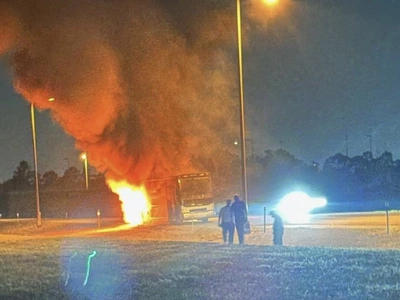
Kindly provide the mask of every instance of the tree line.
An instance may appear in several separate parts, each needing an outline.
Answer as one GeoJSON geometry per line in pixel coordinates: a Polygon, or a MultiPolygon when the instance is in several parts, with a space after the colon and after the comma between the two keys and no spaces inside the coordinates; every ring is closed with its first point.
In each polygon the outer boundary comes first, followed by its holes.
{"type": "MultiPolygon", "coordinates": [[[[249,195],[253,202],[273,201],[280,198],[288,192],[296,189],[304,191],[312,195],[327,197],[330,202],[351,202],[381,200],[388,201],[400,198],[400,160],[394,160],[391,152],[385,152],[375,157],[368,151],[362,154],[351,157],[338,153],[327,158],[322,165],[314,161],[307,163],[297,158],[286,150],[280,149],[276,150],[267,150],[261,155],[248,157],[247,164],[249,195]]],[[[212,159],[201,162],[202,170],[208,171],[213,174],[215,191],[220,200],[239,192],[241,184],[240,157],[231,154],[230,165],[221,166],[212,159]]],[[[84,173],[73,166],[67,169],[62,176],[51,170],[39,175],[39,185],[42,190],[58,190],[85,189],[85,183],[84,173]]],[[[12,178],[2,183],[2,192],[23,191],[35,190],[35,173],[26,161],[21,161],[14,172],[12,178]]],[[[103,173],[89,176],[89,183],[90,189],[107,189],[103,173]]]]}
{"type": "MultiPolygon", "coordinates": [[[[60,177],[54,170],[47,171],[42,174],[38,173],[38,179],[40,188],[46,190],[60,190],[81,189],[85,189],[85,180],[84,173],[74,166],[72,166],[65,170],[64,174],[60,177]]],[[[35,189],[35,172],[26,161],[21,161],[14,172],[12,177],[1,184],[1,188],[3,192],[24,191],[30,191],[35,189]]],[[[103,173],[89,176],[89,180],[91,189],[102,189],[106,188],[105,182],[103,173]]]]}
{"type": "Polygon", "coordinates": [[[306,163],[300,160],[285,150],[266,150],[263,155],[248,159],[253,170],[249,177],[249,183],[254,199],[261,195],[269,199],[279,198],[292,189],[299,189],[314,195],[327,197],[330,202],[351,202],[380,200],[389,201],[400,197],[400,160],[394,160],[391,152],[385,152],[376,157],[369,151],[352,157],[339,153],[327,158],[321,167],[317,162],[306,163]]]}

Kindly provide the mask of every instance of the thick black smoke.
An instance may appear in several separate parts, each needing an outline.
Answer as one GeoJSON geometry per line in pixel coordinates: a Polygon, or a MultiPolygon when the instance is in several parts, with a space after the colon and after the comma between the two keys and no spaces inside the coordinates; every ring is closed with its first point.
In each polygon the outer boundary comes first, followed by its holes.
{"type": "MultiPolygon", "coordinates": [[[[164,176],[201,167],[196,162],[207,161],[230,148],[238,134],[236,97],[236,69],[234,55],[235,22],[234,5],[226,6],[224,1],[207,0],[197,1],[161,0],[157,1],[137,0],[106,1],[100,0],[0,0],[0,55],[8,53],[16,90],[38,108],[51,110],[53,118],[59,122],[66,132],[75,138],[77,148],[88,152],[90,162],[101,171],[107,171],[108,178],[128,180],[133,183],[139,183],[152,176],[164,176]],[[56,98],[52,103],[47,100],[52,97],[56,98]]],[[[208,164],[217,167],[227,162],[220,158],[208,164]]]]}

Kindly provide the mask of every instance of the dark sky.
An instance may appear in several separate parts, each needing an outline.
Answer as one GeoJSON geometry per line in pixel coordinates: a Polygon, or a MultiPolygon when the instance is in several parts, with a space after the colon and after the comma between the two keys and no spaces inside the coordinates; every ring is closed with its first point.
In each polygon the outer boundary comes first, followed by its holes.
{"type": "MultiPolygon", "coordinates": [[[[354,156],[369,149],[369,141],[366,135],[372,135],[374,155],[387,150],[392,151],[396,159],[400,158],[400,121],[398,114],[400,107],[400,32],[400,1],[379,0],[371,1],[318,1],[293,1],[287,5],[287,10],[278,10],[273,18],[267,18],[267,26],[253,25],[245,32],[249,34],[248,46],[244,54],[246,117],[257,154],[267,149],[279,149],[281,140],[286,149],[300,159],[307,161],[315,160],[321,162],[329,156],[345,151],[345,135],[348,135],[349,155],[354,156]]],[[[26,160],[32,165],[32,155],[29,105],[13,91],[11,79],[3,63],[0,70],[0,181],[10,178],[19,161],[26,160]]],[[[64,133],[58,125],[54,123],[46,112],[37,114],[39,172],[52,169],[61,174],[66,169],[68,157],[70,165],[80,166],[78,151],[74,149],[74,141],[64,133]]]]}
{"type": "MultiPolygon", "coordinates": [[[[1,97],[0,106],[0,145],[0,163],[1,167],[0,174],[0,180],[6,180],[12,177],[13,172],[20,161],[27,160],[32,167],[33,164],[32,136],[30,118],[30,107],[27,102],[14,92],[10,77],[6,71],[5,65],[3,64],[0,71],[0,93],[1,97]]],[[[48,112],[36,113],[36,124],[38,148],[39,171],[55,170],[59,175],[64,172],[68,164],[80,167],[79,153],[74,147],[74,143],[73,139],[65,134],[58,124],[52,121],[48,112]]]]}
{"type": "Polygon", "coordinates": [[[297,1],[287,16],[281,19],[275,18],[275,23],[270,22],[267,32],[258,32],[245,58],[247,64],[246,79],[246,98],[251,116],[254,139],[257,144],[257,150],[280,147],[280,140],[287,149],[298,157],[307,161],[314,159],[321,162],[330,155],[345,151],[345,135],[348,135],[349,155],[353,156],[369,149],[369,140],[365,135],[372,134],[374,154],[387,150],[392,151],[398,159],[400,155],[400,133],[398,113],[400,108],[399,96],[400,68],[399,58],[400,42],[400,3],[396,1],[352,1],[297,1]]]}

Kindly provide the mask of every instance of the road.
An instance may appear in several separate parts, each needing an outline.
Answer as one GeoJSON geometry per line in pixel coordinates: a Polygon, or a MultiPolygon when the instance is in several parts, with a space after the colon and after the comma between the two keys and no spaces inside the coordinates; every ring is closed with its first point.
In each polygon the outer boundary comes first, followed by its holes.
{"type": "MultiPolygon", "coordinates": [[[[24,219],[19,221],[7,219],[0,220],[0,240],[19,240],[60,238],[66,240],[70,238],[79,238],[98,237],[110,239],[120,239],[140,241],[169,241],[212,243],[221,243],[221,230],[217,225],[217,218],[211,218],[209,223],[195,222],[186,222],[181,225],[144,225],[137,227],[131,227],[127,225],[122,225],[121,220],[117,222],[107,219],[102,219],[101,228],[97,227],[96,219],[72,220],[44,219],[41,228],[36,227],[35,219],[24,219]]],[[[306,246],[351,247],[393,249],[400,249],[399,231],[400,227],[400,214],[393,212],[390,216],[390,236],[386,231],[386,213],[329,214],[314,215],[309,222],[301,224],[285,224],[284,244],[288,246],[306,246]]],[[[250,245],[272,245],[272,218],[268,217],[265,231],[263,224],[263,216],[250,216],[251,234],[246,237],[246,243],[250,245]]]]}
{"type": "MultiPolygon", "coordinates": [[[[311,227],[360,227],[358,226],[367,227],[377,227],[386,226],[386,221],[387,221],[385,212],[374,212],[372,213],[352,213],[330,214],[321,214],[311,215],[309,220],[301,222],[293,223],[288,223],[287,226],[298,227],[300,226],[311,227]]],[[[400,226],[400,213],[396,212],[389,212],[389,224],[392,226],[400,226]]],[[[263,216],[251,216],[250,220],[254,225],[258,225],[263,224],[264,220],[263,216]]],[[[267,217],[267,224],[272,224],[273,220],[271,217],[267,217]]]]}
{"type": "MultiPolygon", "coordinates": [[[[375,212],[371,213],[351,213],[329,214],[321,214],[311,215],[310,220],[295,223],[285,222],[285,227],[291,228],[304,227],[327,228],[347,228],[368,227],[372,228],[381,227],[386,227],[386,221],[387,221],[385,212],[375,212]]],[[[43,219],[48,223],[55,228],[66,226],[70,229],[70,227],[82,228],[91,227],[97,224],[96,219],[71,219],[67,220],[57,219],[43,219]]],[[[2,224],[12,226],[14,224],[18,224],[22,225],[27,224],[31,224],[28,228],[32,227],[34,231],[36,227],[35,225],[34,227],[35,219],[0,219],[0,231],[5,228],[2,224]]],[[[208,223],[186,221],[184,225],[192,225],[198,227],[215,227],[218,219],[216,217],[209,219],[208,223]]],[[[391,212],[389,215],[389,223],[391,227],[400,227],[400,212],[391,212]]],[[[249,219],[252,226],[263,226],[264,222],[264,216],[250,216],[249,219]]],[[[118,222],[116,219],[102,219],[101,224],[107,227],[118,222]]],[[[267,216],[266,221],[267,228],[271,226],[274,220],[269,216],[267,216]]],[[[27,229],[23,226],[19,226],[21,230],[27,229]]]]}

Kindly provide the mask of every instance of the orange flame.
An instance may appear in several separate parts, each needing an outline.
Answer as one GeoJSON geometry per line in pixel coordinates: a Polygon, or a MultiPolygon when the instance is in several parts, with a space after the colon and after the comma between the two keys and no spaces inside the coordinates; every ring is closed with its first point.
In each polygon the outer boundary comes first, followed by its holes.
{"type": "Polygon", "coordinates": [[[113,192],[119,195],[119,200],[121,201],[121,205],[122,211],[124,215],[124,222],[133,226],[137,226],[142,224],[149,219],[150,208],[150,204],[148,196],[146,190],[144,186],[139,187],[131,185],[125,181],[120,181],[108,180],[107,182],[109,186],[113,192]]]}

